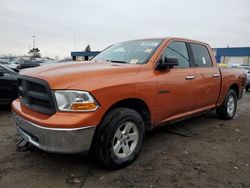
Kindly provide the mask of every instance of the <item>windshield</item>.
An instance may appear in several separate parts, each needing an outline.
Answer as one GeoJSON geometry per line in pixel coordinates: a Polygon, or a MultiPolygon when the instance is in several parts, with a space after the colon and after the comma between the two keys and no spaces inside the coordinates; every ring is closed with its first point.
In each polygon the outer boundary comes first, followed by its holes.
{"type": "Polygon", "coordinates": [[[115,44],[109,47],[100,53],[91,60],[96,61],[109,61],[118,63],[137,64],[143,64],[147,63],[147,62],[155,51],[159,46],[161,44],[162,40],[158,39],[147,39],[145,40],[140,40],[128,41],[115,44]]]}

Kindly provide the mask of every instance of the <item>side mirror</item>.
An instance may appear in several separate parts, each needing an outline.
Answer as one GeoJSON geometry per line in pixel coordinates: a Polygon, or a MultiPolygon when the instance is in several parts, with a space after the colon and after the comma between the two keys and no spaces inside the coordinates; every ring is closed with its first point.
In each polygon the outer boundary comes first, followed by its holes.
{"type": "Polygon", "coordinates": [[[162,58],[158,63],[156,69],[157,70],[163,70],[169,68],[174,68],[172,67],[177,66],[179,65],[178,60],[178,58],[172,57],[167,58],[165,57],[163,62],[162,58]]]}

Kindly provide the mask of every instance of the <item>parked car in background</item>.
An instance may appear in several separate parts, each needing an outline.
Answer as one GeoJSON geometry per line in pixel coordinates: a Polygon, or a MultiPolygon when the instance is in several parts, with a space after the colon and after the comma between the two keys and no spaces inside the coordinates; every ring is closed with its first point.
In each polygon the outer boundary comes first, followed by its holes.
{"type": "Polygon", "coordinates": [[[3,61],[4,64],[4,62],[8,62],[13,58],[7,57],[0,57],[0,65],[3,61]]]}
{"type": "Polygon", "coordinates": [[[250,66],[248,65],[239,65],[232,68],[238,69],[242,69],[245,70],[246,76],[247,74],[246,85],[245,89],[247,92],[250,88],[250,66]]]}
{"type": "Polygon", "coordinates": [[[23,70],[18,80],[21,97],[12,103],[13,116],[15,120],[15,125],[18,132],[23,138],[35,146],[45,151],[63,153],[77,153],[90,150],[102,163],[111,168],[121,168],[131,163],[140,153],[146,132],[158,126],[200,114],[215,109],[219,118],[226,120],[232,119],[236,113],[238,100],[242,98],[246,80],[245,71],[240,69],[218,69],[215,58],[209,45],[202,42],[178,38],[157,38],[122,42],[111,46],[100,53],[90,62],[82,63],[63,63],[53,66],[41,66],[32,70],[23,70]]]}
{"type": "Polygon", "coordinates": [[[17,69],[18,67],[19,70],[28,68],[32,68],[40,66],[41,61],[40,63],[40,61],[32,60],[23,60],[19,61],[17,69]]]}
{"type": "Polygon", "coordinates": [[[0,105],[4,105],[9,104],[15,99],[18,97],[18,86],[17,81],[18,73],[17,73],[11,69],[4,65],[1,65],[0,63],[0,105]]]}
{"type": "Polygon", "coordinates": [[[33,59],[29,57],[19,57],[10,62],[11,63],[7,66],[10,68],[16,71],[19,71],[23,69],[32,68],[45,65],[53,64],[58,63],[58,62],[50,58],[39,58],[33,59]]]}
{"type": "Polygon", "coordinates": [[[39,62],[38,62],[35,60],[30,59],[30,57],[19,57],[17,58],[12,61],[11,60],[11,65],[9,67],[15,70],[21,71],[19,70],[27,68],[31,68],[35,67],[40,66],[39,62]]]}
{"type": "Polygon", "coordinates": [[[11,61],[7,59],[0,59],[0,64],[4,65],[9,68],[15,71],[15,72],[19,72],[18,65],[16,62],[12,60],[13,61],[11,61]]]}
{"type": "Polygon", "coordinates": [[[250,88],[250,67],[246,67],[248,68],[245,68],[247,76],[247,81],[246,88],[245,88],[247,92],[250,88]]]}
{"type": "Polygon", "coordinates": [[[55,60],[51,58],[45,57],[46,58],[41,58],[37,59],[40,63],[41,66],[46,65],[55,64],[59,62],[58,60],[55,60]]]}
{"type": "Polygon", "coordinates": [[[7,60],[0,59],[0,64],[6,65],[9,64],[9,61],[7,60]]]}

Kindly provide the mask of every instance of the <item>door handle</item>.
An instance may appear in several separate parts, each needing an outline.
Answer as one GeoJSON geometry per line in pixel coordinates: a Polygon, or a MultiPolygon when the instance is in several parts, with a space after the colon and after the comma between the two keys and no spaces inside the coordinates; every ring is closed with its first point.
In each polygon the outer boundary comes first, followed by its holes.
{"type": "Polygon", "coordinates": [[[216,77],[220,77],[220,74],[216,73],[215,72],[212,76],[215,78],[216,77]]]}
{"type": "Polygon", "coordinates": [[[186,78],[186,80],[192,80],[196,77],[193,75],[188,75],[184,78],[186,78]]]}

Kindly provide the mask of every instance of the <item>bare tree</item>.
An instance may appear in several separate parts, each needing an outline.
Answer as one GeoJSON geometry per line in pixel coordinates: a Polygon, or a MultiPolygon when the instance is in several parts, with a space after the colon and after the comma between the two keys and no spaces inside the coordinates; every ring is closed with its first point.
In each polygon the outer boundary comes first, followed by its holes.
{"type": "MultiPolygon", "coordinates": [[[[85,52],[91,52],[91,49],[89,44],[88,44],[85,49],[85,52]]],[[[90,60],[89,59],[89,56],[85,56],[84,59],[86,61],[90,60]]]]}
{"type": "Polygon", "coordinates": [[[29,53],[32,58],[40,58],[41,57],[40,50],[37,48],[33,48],[31,49],[30,49],[28,53],[29,53]]]}
{"type": "Polygon", "coordinates": [[[85,49],[85,52],[90,52],[91,50],[90,45],[88,44],[85,49]]]}

